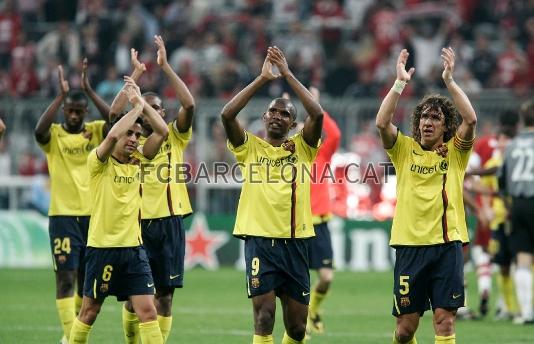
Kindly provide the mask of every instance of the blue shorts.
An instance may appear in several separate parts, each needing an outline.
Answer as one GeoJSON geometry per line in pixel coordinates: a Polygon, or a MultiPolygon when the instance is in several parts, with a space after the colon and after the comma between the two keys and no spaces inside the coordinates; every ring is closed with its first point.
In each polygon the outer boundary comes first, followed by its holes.
{"type": "Polygon", "coordinates": [[[285,294],[298,302],[307,305],[309,304],[310,285],[310,280],[308,260],[308,239],[276,239],[257,237],[246,237],[245,243],[246,282],[248,298],[265,294],[274,290],[277,296],[285,294]]]}
{"type": "Polygon", "coordinates": [[[86,257],[86,270],[83,295],[95,299],[102,300],[109,295],[115,295],[118,301],[126,301],[130,295],[154,295],[155,291],[153,279],[145,250],[141,245],[137,247],[113,248],[100,248],[88,247],[86,257]]]}
{"type": "Polygon", "coordinates": [[[155,283],[156,289],[163,288],[179,288],[183,287],[185,247],[186,240],[182,216],[172,216],[158,219],[141,220],[141,225],[143,244],[148,256],[153,278],[155,283]]]}
{"type": "Polygon", "coordinates": [[[49,216],[49,232],[50,244],[53,257],[54,271],[71,271],[81,269],[85,267],[84,259],[86,248],[90,216],[49,216]]]}
{"type": "Polygon", "coordinates": [[[394,302],[392,314],[398,316],[403,314],[418,313],[422,314],[432,306],[433,311],[437,308],[456,309],[464,306],[465,300],[464,290],[463,255],[461,242],[452,242],[441,245],[414,247],[396,247],[396,260],[394,270],[394,302]]]}
{"type": "Polygon", "coordinates": [[[507,266],[511,265],[513,259],[513,255],[510,246],[509,233],[508,228],[510,224],[507,220],[507,222],[501,223],[497,229],[492,231],[492,236],[489,247],[489,252],[492,257],[492,262],[499,265],[503,265],[507,266]]]}
{"type": "Polygon", "coordinates": [[[316,236],[310,239],[309,246],[309,261],[310,269],[316,270],[322,268],[333,268],[333,254],[331,238],[330,233],[327,222],[322,222],[319,224],[314,225],[314,228],[316,236]]]}

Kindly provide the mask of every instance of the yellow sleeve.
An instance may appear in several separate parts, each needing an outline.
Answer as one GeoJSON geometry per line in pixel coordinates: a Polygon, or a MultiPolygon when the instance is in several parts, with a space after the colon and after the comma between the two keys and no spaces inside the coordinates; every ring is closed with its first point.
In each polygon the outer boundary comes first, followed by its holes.
{"type": "Polygon", "coordinates": [[[103,120],[96,120],[89,123],[87,123],[91,125],[91,130],[94,136],[95,134],[98,139],[98,142],[102,142],[104,137],[103,133],[106,122],[103,120]]]}
{"type": "Polygon", "coordinates": [[[50,128],[50,138],[48,142],[44,144],[42,144],[37,141],[38,144],[41,149],[46,153],[50,153],[53,144],[57,139],[58,128],[59,124],[55,123],[53,123],[50,128]]]}
{"type": "Polygon", "coordinates": [[[244,143],[237,147],[235,147],[231,144],[229,140],[227,140],[227,146],[231,152],[235,155],[237,161],[240,162],[244,162],[248,153],[250,145],[253,143],[249,142],[254,140],[254,135],[250,134],[246,131],[245,132],[245,139],[244,143]]]}
{"type": "Polygon", "coordinates": [[[457,161],[459,166],[464,170],[466,169],[473,146],[475,138],[471,140],[464,140],[457,136],[457,133],[454,138],[450,139],[447,144],[449,152],[452,150],[457,161]]]}
{"type": "Polygon", "coordinates": [[[402,133],[398,128],[396,141],[392,147],[386,150],[387,154],[396,168],[399,164],[399,162],[403,161],[406,156],[407,147],[409,147],[410,142],[410,138],[402,134],[402,133]]]}
{"type": "Polygon", "coordinates": [[[304,139],[302,135],[302,131],[291,138],[294,140],[295,144],[299,146],[299,150],[304,152],[307,159],[307,161],[313,162],[315,159],[317,155],[319,148],[321,144],[321,140],[318,141],[317,146],[317,147],[310,146],[304,139]]]}
{"type": "Polygon", "coordinates": [[[97,151],[97,147],[89,153],[87,160],[87,164],[90,175],[93,176],[97,175],[102,173],[109,160],[105,162],[101,162],[100,159],[98,159],[96,151],[97,151]]]}
{"type": "Polygon", "coordinates": [[[184,133],[180,132],[176,126],[176,120],[175,120],[168,124],[169,134],[169,139],[174,143],[172,144],[176,144],[183,149],[187,146],[190,141],[192,137],[192,127],[186,132],[184,133]]]}

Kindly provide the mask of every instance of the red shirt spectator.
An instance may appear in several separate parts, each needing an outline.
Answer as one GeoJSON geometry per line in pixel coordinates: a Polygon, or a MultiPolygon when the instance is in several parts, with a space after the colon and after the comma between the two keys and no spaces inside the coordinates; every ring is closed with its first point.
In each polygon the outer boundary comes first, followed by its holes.
{"type": "Polygon", "coordinates": [[[331,158],[338,148],[340,143],[341,136],[341,132],[335,121],[330,116],[327,112],[324,112],[323,123],[323,130],[325,134],[325,138],[321,145],[312,169],[312,181],[316,181],[311,184],[311,203],[312,213],[314,216],[329,215],[332,211],[329,186],[329,180],[333,177],[330,169],[331,158]]]}

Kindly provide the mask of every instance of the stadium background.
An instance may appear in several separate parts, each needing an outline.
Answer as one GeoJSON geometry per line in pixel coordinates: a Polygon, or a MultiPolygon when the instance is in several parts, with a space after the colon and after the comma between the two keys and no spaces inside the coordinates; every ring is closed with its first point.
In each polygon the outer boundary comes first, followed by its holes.
{"type": "MultiPolygon", "coordinates": [[[[62,63],[72,89],[80,86],[81,58],[88,57],[91,85],[109,103],[122,85],[122,75],[130,74],[129,47],[136,47],[148,69],[139,82],[142,90],[152,90],[164,95],[169,120],[175,115],[175,96],[155,62],[154,34],[161,34],[166,42],[169,61],[196,98],[194,138],[185,155],[199,181],[188,186],[196,214],[188,219],[188,268],[199,266],[210,271],[191,269],[183,292],[187,299],[206,299],[221,304],[217,314],[227,312],[237,322],[213,320],[218,326],[213,335],[228,336],[228,343],[247,342],[251,327],[250,306],[245,297],[242,273],[233,271],[242,267],[240,242],[230,236],[239,193],[238,183],[208,183],[200,163],[207,162],[207,175],[213,176],[212,162],[232,162],[218,115],[224,103],[258,74],[268,45],[278,45],[286,54],[291,69],[304,84],[320,88],[322,106],[336,119],[342,131],[342,145],[333,162],[339,168],[355,162],[363,168],[350,168],[351,181],[367,173],[366,166],[388,162],[375,133],[374,118],[380,102],[395,78],[395,59],[402,46],[411,52],[409,64],[416,67],[415,77],[404,92],[395,120],[405,132],[409,132],[409,114],[419,96],[431,92],[443,92],[439,51],[444,44],[454,47],[458,60],[454,77],[471,98],[479,117],[478,138],[493,133],[498,116],[507,111],[516,111],[520,102],[533,96],[534,72],[534,0],[459,0],[437,1],[402,0],[382,1],[360,0],[161,0],[5,0],[0,2],[0,115],[9,129],[0,145],[0,291],[0,306],[16,315],[35,305],[37,320],[29,321],[5,315],[0,318],[0,343],[31,342],[50,342],[60,335],[54,311],[52,274],[47,231],[48,181],[46,163],[32,136],[38,118],[58,92],[57,65],[62,63]],[[34,333],[18,341],[11,336],[33,329],[34,333]],[[221,303],[220,296],[232,291],[229,301],[221,303]],[[33,323],[50,318],[48,326],[33,323]],[[208,287],[220,280],[218,290],[208,287]]],[[[335,282],[332,300],[325,310],[334,320],[326,325],[335,330],[313,342],[322,343],[380,342],[389,339],[393,321],[389,315],[391,252],[387,245],[390,219],[394,208],[394,175],[385,176],[376,168],[378,183],[341,183],[333,187],[332,199],[337,217],[332,225],[336,259],[340,277],[335,282]],[[370,336],[354,330],[360,322],[370,336]]],[[[289,88],[279,80],[268,85],[241,113],[251,131],[262,131],[259,115],[264,111],[270,97],[276,97],[289,88]]],[[[190,301],[176,311],[192,321],[184,325],[187,342],[200,342],[194,329],[210,327],[208,319],[203,318],[209,307],[190,301]]],[[[495,342],[525,342],[534,337],[534,331],[500,325],[503,337],[495,337],[495,342]]],[[[471,343],[491,343],[483,334],[493,326],[461,324],[459,333],[470,331],[471,343]]],[[[99,118],[93,106],[89,120],[99,118]]],[[[298,108],[302,120],[304,111],[298,108]]]]}

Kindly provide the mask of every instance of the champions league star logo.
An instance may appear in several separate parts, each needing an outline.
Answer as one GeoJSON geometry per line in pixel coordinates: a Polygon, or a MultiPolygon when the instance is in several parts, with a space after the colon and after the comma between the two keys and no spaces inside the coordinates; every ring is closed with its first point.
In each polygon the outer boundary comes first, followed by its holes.
{"type": "Polygon", "coordinates": [[[228,233],[221,231],[210,231],[205,216],[202,214],[195,214],[192,223],[191,228],[186,234],[186,244],[185,267],[188,269],[198,265],[200,265],[209,270],[215,270],[220,266],[215,252],[228,241],[228,233]]]}

